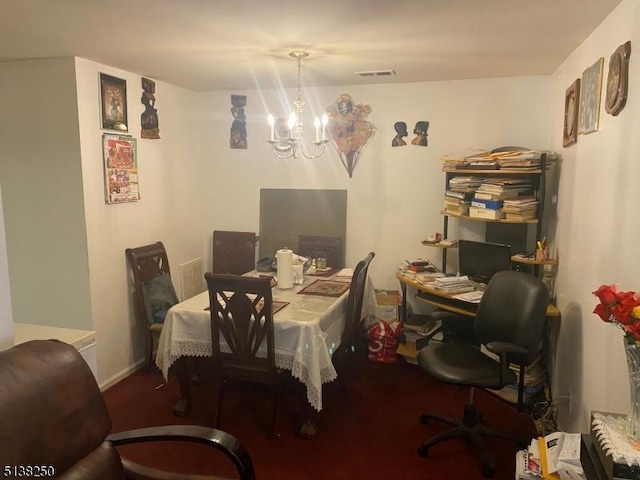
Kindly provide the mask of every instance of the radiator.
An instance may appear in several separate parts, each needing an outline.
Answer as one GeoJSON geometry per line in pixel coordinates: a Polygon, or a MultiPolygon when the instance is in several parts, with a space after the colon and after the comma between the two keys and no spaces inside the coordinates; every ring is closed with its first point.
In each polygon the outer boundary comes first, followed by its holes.
{"type": "Polygon", "coordinates": [[[204,278],[203,258],[199,258],[180,265],[179,264],[180,282],[180,299],[183,301],[194,296],[202,292],[206,289],[206,284],[204,278]]]}

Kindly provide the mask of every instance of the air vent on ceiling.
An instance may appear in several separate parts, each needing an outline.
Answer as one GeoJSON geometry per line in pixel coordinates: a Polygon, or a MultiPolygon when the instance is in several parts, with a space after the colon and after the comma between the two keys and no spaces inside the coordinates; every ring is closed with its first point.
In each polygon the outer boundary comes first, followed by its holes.
{"type": "Polygon", "coordinates": [[[354,72],[358,75],[362,77],[368,77],[389,76],[393,76],[396,74],[394,70],[390,69],[388,70],[366,71],[354,72]]]}

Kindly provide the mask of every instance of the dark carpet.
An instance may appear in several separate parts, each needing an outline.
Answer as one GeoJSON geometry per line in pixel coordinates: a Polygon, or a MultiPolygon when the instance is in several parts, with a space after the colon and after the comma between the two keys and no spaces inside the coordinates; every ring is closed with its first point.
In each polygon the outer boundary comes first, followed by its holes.
{"type": "MultiPolygon", "coordinates": [[[[421,425],[418,418],[423,411],[434,411],[460,419],[469,392],[438,382],[422,372],[419,367],[400,361],[394,364],[379,364],[364,360],[360,366],[360,378],[350,385],[350,399],[345,401],[335,381],[324,386],[323,409],[317,416],[318,436],[314,442],[297,437],[296,428],[303,413],[299,384],[294,380],[286,381],[279,402],[275,439],[267,440],[265,435],[268,416],[268,392],[259,386],[231,385],[226,391],[220,428],[234,435],[246,446],[252,457],[258,480],[351,479],[482,479],[480,455],[462,439],[453,439],[432,447],[427,458],[418,457],[416,450],[423,440],[448,428],[439,422],[421,425]]],[[[156,425],[177,424],[211,425],[215,392],[210,384],[194,385],[193,390],[194,405],[189,417],[172,416],[171,406],[179,399],[179,390],[174,377],[166,385],[158,370],[142,370],[104,391],[104,397],[112,417],[114,432],[156,425]]],[[[134,461],[159,468],[187,473],[207,474],[222,461],[218,453],[199,445],[168,442],[155,445],[137,445],[121,447],[120,451],[134,461]]],[[[475,402],[481,411],[486,426],[515,433],[526,441],[537,434],[530,415],[518,413],[514,407],[485,391],[475,389],[475,402]]],[[[485,442],[497,463],[495,479],[514,479],[516,445],[506,440],[489,438],[485,442]]],[[[232,476],[233,468],[227,463],[222,473],[232,476]]]]}

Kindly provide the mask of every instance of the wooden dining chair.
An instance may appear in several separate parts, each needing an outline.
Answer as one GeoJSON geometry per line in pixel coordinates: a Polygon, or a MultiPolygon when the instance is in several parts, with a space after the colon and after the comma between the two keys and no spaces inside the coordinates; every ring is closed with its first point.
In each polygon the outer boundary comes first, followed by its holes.
{"type": "Polygon", "coordinates": [[[334,352],[332,357],[334,365],[338,373],[338,380],[341,386],[344,397],[348,399],[348,382],[355,376],[354,367],[358,360],[352,357],[360,351],[367,348],[364,334],[362,334],[362,310],[369,265],[375,256],[375,252],[371,252],[356,265],[351,281],[346,313],[344,329],[339,346],[334,352]]]}
{"type": "Polygon", "coordinates": [[[225,274],[205,273],[210,301],[212,345],[216,383],[218,395],[214,426],[220,425],[225,381],[235,379],[269,385],[271,400],[271,419],[267,435],[269,439],[273,437],[277,410],[278,382],[278,371],[275,364],[273,306],[271,285],[268,278],[256,278],[225,274]]]}
{"type": "Polygon", "coordinates": [[[130,266],[130,284],[132,288],[135,314],[137,321],[143,328],[145,332],[145,356],[147,360],[147,366],[151,365],[154,347],[154,339],[160,335],[168,309],[179,302],[171,280],[169,263],[166,251],[162,241],[152,244],[134,248],[126,248],[125,253],[130,266]]]}
{"type": "Polygon", "coordinates": [[[327,260],[327,266],[333,268],[340,269],[344,267],[344,256],[341,237],[323,236],[299,235],[298,240],[298,248],[296,253],[302,256],[315,259],[318,253],[324,253],[327,260]]]}
{"type": "Polygon", "coordinates": [[[256,265],[255,250],[256,252],[256,234],[253,232],[225,231],[215,230],[213,233],[213,253],[212,272],[228,274],[241,275],[255,269],[256,265]]]}

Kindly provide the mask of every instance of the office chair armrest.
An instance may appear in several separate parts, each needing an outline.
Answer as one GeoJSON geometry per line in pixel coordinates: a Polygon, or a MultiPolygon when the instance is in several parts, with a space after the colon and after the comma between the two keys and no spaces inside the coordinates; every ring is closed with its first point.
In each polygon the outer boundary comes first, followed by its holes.
{"type": "Polygon", "coordinates": [[[486,348],[492,353],[499,355],[503,353],[518,353],[526,355],[528,352],[528,350],[511,343],[507,342],[496,341],[485,344],[486,348]]]}
{"type": "MultiPolygon", "coordinates": [[[[106,439],[115,447],[129,444],[162,441],[182,441],[203,444],[214,448],[220,451],[231,460],[240,476],[240,480],[255,480],[255,473],[251,458],[245,447],[233,436],[219,429],[190,425],[168,425],[144,428],[121,432],[109,435],[106,439]]],[[[216,476],[196,476],[167,472],[140,465],[123,458],[122,462],[126,472],[127,478],[136,479],[155,479],[170,480],[220,478],[216,476]]]]}
{"type": "Polygon", "coordinates": [[[529,352],[525,349],[509,342],[496,341],[485,344],[485,348],[492,353],[499,355],[500,359],[500,384],[502,385],[506,384],[505,380],[508,376],[510,372],[508,357],[508,354],[513,353],[519,353],[525,355],[529,352]]]}

